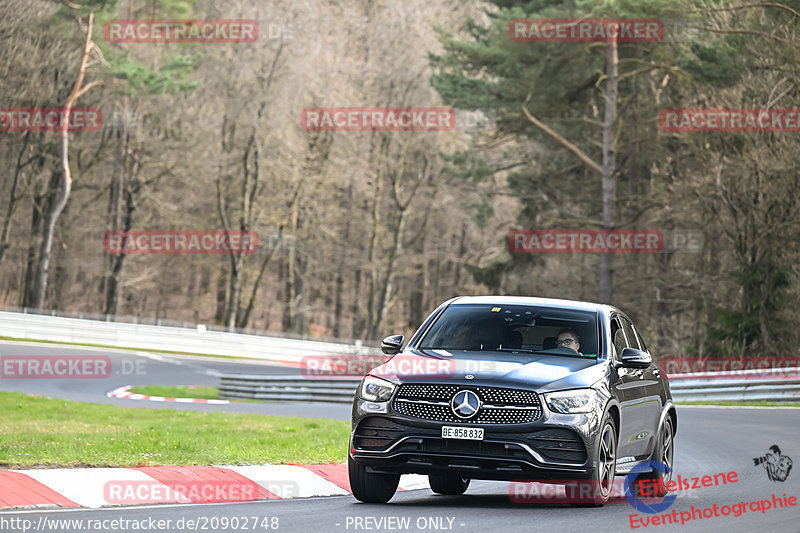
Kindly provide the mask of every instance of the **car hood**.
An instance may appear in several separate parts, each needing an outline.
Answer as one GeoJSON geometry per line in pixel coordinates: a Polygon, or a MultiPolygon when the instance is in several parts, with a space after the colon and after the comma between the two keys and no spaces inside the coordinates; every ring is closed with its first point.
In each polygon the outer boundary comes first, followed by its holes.
{"type": "Polygon", "coordinates": [[[398,354],[384,364],[372,370],[370,374],[397,382],[422,382],[509,387],[527,389],[543,392],[585,387],[589,387],[604,377],[608,369],[605,363],[599,363],[594,359],[542,354],[490,352],[461,352],[452,356],[414,351],[398,354]]]}

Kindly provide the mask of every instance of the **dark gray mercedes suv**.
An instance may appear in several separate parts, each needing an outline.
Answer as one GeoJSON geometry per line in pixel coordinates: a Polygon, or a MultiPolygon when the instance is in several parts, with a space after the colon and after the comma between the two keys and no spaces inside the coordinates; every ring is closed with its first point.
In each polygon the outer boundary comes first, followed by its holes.
{"type": "Polygon", "coordinates": [[[667,380],[655,365],[639,331],[625,314],[612,306],[565,300],[518,297],[459,297],[443,303],[428,317],[403,349],[403,336],[388,336],[381,345],[384,353],[397,355],[373,370],[362,381],[354,398],[348,466],[353,496],[364,502],[387,502],[395,494],[401,473],[428,474],[431,489],[438,494],[464,494],[471,479],[566,482],[586,480],[598,488],[583,505],[601,506],[609,500],[615,475],[624,475],[641,460],[659,461],[668,467],[664,474],[654,469],[638,477],[669,481],[677,419],[667,380]]]}

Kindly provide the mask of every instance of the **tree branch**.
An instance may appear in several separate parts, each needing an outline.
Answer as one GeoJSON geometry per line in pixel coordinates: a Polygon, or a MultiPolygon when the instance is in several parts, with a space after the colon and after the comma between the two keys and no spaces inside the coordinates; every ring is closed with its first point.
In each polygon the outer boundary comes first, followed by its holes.
{"type": "Polygon", "coordinates": [[[540,121],[533,116],[528,110],[525,105],[529,100],[531,95],[529,94],[525,100],[521,107],[527,119],[568,150],[578,157],[585,165],[598,174],[602,174],[602,169],[600,165],[594,161],[578,147],[540,121]]]}

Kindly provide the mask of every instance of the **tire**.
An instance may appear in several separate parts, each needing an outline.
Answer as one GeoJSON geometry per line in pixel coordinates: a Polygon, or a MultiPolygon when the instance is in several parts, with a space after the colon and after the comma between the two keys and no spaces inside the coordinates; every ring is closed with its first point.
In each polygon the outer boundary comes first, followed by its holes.
{"type": "Polygon", "coordinates": [[[671,481],[672,475],[674,452],[674,430],[671,418],[668,414],[661,429],[656,445],[652,460],[660,462],[668,467],[669,472],[664,473],[654,470],[652,472],[640,474],[637,480],[647,480],[652,490],[646,491],[642,491],[641,483],[634,483],[634,492],[637,498],[660,498],[666,496],[665,485],[671,481]]]}
{"type": "Polygon", "coordinates": [[[465,493],[470,483],[470,479],[462,478],[457,476],[441,475],[431,475],[428,476],[431,490],[435,493],[446,495],[461,495],[465,493]]]}
{"type": "Polygon", "coordinates": [[[380,474],[367,472],[366,467],[348,457],[348,469],[349,479],[353,496],[361,502],[370,503],[386,503],[393,497],[398,487],[400,476],[399,474],[380,474]]]}
{"type": "Polygon", "coordinates": [[[570,502],[573,507],[601,507],[608,502],[612,493],[616,470],[617,444],[617,435],[614,420],[607,412],[603,420],[593,462],[594,466],[590,469],[591,477],[591,495],[586,501],[570,502]]]}

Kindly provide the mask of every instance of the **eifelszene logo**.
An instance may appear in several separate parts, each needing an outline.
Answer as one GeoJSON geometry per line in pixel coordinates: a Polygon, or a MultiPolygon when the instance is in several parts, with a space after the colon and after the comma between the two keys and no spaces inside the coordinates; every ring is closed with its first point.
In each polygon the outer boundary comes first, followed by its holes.
{"type": "Polygon", "coordinates": [[[634,489],[639,474],[648,472],[652,469],[665,474],[673,472],[668,466],[661,462],[657,461],[644,461],[634,466],[626,476],[624,486],[626,499],[637,511],[653,514],[659,513],[669,508],[674,502],[677,497],[677,494],[666,495],[661,502],[655,503],[645,502],[637,498],[634,489]]]}
{"type": "Polygon", "coordinates": [[[792,466],[792,460],[787,456],[781,454],[780,448],[776,445],[772,445],[764,456],[753,458],[755,466],[761,465],[765,468],[768,478],[774,482],[784,482],[790,473],[792,466]]]}

